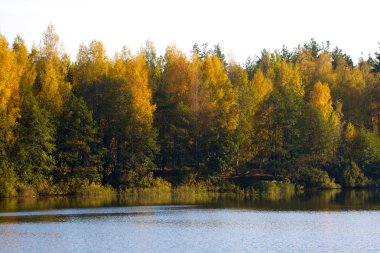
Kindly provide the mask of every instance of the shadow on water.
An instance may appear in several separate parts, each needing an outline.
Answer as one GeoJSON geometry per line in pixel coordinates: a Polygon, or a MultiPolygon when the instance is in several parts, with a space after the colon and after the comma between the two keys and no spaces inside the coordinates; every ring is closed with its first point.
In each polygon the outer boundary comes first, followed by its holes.
{"type": "Polygon", "coordinates": [[[380,210],[380,192],[376,190],[327,190],[329,191],[307,192],[298,193],[294,191],[287,191],[280,194],[264,194],[252,198],[230,194],[205,193],[201,194],[148,194],[118,195],[103,197],[70,197],[20,198],[0,199],[0,223],[35,222],[61,222],[75,217],[80,219],[108,216],[125,216],[154,215],[154,212],[134,210],[133,208],[115,208],[120,207],[155,206],[158,207],[163,205],[166,207],[181,209],[182,208],[196,208],[200,209],[204,208],[215,209],[221,208],[232,209],[240,209],[270,211],[337,211],[380,210]]]}

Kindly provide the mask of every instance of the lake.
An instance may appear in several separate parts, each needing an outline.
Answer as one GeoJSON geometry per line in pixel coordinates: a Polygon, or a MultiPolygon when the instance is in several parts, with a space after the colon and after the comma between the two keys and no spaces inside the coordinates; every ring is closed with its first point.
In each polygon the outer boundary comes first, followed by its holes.
{"type": "Polygon", "coordinates": [[[380,237],[380,191],[335,191],[313,192],[276,197],[265,196],[251,200],[229,195],[214,194],[210,195],[149,195],[99,198],[75,198],[61,197],[18,199],[0,199],[0,252],[380,252],[380,245],[377,241],[380,237]]]}

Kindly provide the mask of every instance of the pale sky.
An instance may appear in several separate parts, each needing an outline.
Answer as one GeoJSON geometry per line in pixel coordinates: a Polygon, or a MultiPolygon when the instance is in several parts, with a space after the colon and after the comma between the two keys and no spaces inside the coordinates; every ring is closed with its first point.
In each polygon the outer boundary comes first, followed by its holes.
{"type": "Polygon", "coordinates": [[[16,35],[20,34],[30,48],[33,43],[38,44],[49,23],[54,25],[67,53],[75,60],[80,43],[88,43],[94,39],[102,41],[111,57],[125,45],[135,53],[148,39],[152,40],[159,54],[163,54],[167,46],[174,44],[188,54],[195,42],[201,45],[207,41],[210,45],[219,44],[226,55],[232,55],[239,62],[243,62],[249,56],[259,55],[264,48],[270,50],[281,49],[283,44],[292,49],[302,42],[315,38],[319,42],[329,40],[334,48],[337,45],[351,56],[356,63],[362,52],[366,58],[368,54],[379,50],[380,32],[379,14],[380,0],[314,0],[262,0],[258,1],[232,0],[228,1],[220,0],[145,0],[133,1],[111,0],[0,0],[0,31],[11,43],[16,35]]]}

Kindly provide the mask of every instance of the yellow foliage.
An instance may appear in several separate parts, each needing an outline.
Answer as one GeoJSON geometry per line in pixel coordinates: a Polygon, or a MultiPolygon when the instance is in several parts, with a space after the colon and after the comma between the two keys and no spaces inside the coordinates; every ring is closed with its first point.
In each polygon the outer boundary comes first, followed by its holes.
{"type": "Polygon", "coordinates": [[[366,83],[364,78],[363,73],[358,67],[353,68],[346,63],[344,59],[341,58],[338,62],[338,64],[336,70],[336,81],[339,86],[355,90],[360,92],[363,91],[366,86],[366,83]]]}
{"type": "Polygon", "coordinates": [[[221,60],[216,56],[211,56],[206,55],[201,67],[202,73],[202,78],[203,84],[207,92],[207,96],[210,102],[212,110],[212,116],[215,116],[218,126],[232,131],[236,129],[238,122],[237,92],[232,85],[228,77],[227,73],[221,60]]]}
{"type": "Polygon", "coordinates": [[[19,92],[19,85],[17,73],[17,66],[15,54],[10,50],[8,43],[4,37],[0,34],[0,129],[6,138],[6,139],[11,140],[13,136],[11,130],[11,128],[16,124],[16,120],[19,116],[19,107],[20,103],[19,92]]]}
{"type": "Polygon", "coordinates": [[[133,107],[136,114],[136,119],[140,122],[152,126],[153,122],[153,114],[157,106],[152,104],[152,93],[151,88],[149,84],[149,69],[144,56],[141,54],[136,57],[127,61],[126,64],[126,74],[127,88],[131,91],[133,107]]]}
{"type": "Polygon", "coordinates": [[[18,74],[20,85],[21,86],[27,86],[32,87],[35,81],[36,77],[36,68],[34,62],[29,58],[27,49],[24,43],[24,42],[20,36],[17,36],[14,42],[13,46],[13,50],[15,53],[17,61],[18,70],[18,74]]]}
{"type": "Polygon", "coordinates": [[[325,119],[328,119],[333,111],[331,94],[330,91],[328,84],[324,84],[319,81],[314,85],[314,87],[310,94],[310,102],[318,108],[322,113],[325,119]]]}
{"type": "Polygon", "coordinates": [[[252,80],[252,84],[256,100],[256,104],[260,104],[272,91],[273,89],[273,85],[270,79],[264,77],[264,75],[262,71],[260,70],[258,70],[255,74],[252,80]]]}
{"type": "Polygon", "coordinates": [[[175,47],[172,46],[167,48],[165,55],[165,69],[163,75],[163,79],[166,85],[172,101],[177,101],[180,99],[184,99],[189,89],[190,83],[190,65],[187,59],[186,54],[181,51],[175,47]]]}
{"type": "Polygon", "coordinates": [[[305,86],[309,86],[313,84],[315,79],[314,77],[316,66],[315,58],[313,56],[311,50],[303,50],[298,56],[296,64],[296,68],[299,68],[300,73],[302,78],[302,82],[305,86]]]}
{"type": "Polygon", "coordinates": [[[329,52],[324,52],[317,58],[316,63],[316,67],[315,72],[316,80],[323,82],[334,84],[336,79],[335,75],[333,71],[332,61],[332,57],[327,53],[329,52]]]}
{"type": "Polygon", "coordinates": [[[88,47],[81,43],[79,50],[77,57],[77,61],[74,72],[74,76],[73,81],[75,85],[82,84],[80,85],[87,84],[96,81],[105,76],[107,76],[110,66],[110,62],[106,54],[105,48],[101,42],[93,40],[88,47]]]}
{"type": "Polygon", "coordinates": [[[348,142],[352,142],[354,138],[355,134],[355,129],[353,124],[352,123],[348,123],[346,128],[345,135],[345,140],[348,142]]]}
{"type": "Polygon", "coordinates": [[[64,83],[63,77],[59,75],[55,67],[55,63],[54,63],[50,61],[45,61],[47,62],[43,63],[43,67],[40,71],[39,76],[39,81],[41,84],[40,93],[39,91],[38,97],[43,100],[47,100],[48,104],[54,103],[57,108],[61,107],[62,103],[62,99],[59,93],[59,86],[64,83]]]}
{"type": "Polygon", "coordinates": [[[280,66],[280,76],[279,80],[280,84],[281,85],[289,89],[291,89],[295,91],[298,95],[303,96],[304,94],[304,90],[302,84],[302,80],[301,76],[299,72],[299,68],[297,67],[293,68],[293,66],[291,63],[283,61],[280,66]]]}
{"type": "Polygon", "coordinates": [[[54,27],[48,25],[48,28],[44,35],[38,56],[37,65],[38,93],[37,97],[42,103],[55,112],[59,112],[63,102],[62,97],[61,90],[63,87],[70,88],[70,85],[66,82],[67,68],[65,64],[65,58],[60,48],[59,39],[58,35],[55,32],[54,27]]]}

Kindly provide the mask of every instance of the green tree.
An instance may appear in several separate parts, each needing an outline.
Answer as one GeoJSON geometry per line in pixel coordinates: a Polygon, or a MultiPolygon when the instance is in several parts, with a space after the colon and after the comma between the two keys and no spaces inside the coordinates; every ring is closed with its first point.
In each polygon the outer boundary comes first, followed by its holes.
{"type": "Polygon", "coordinates": [[[302,153],[301,130],[302,109],[303,103],[302,98],[293,91],[282,88],[279,88],[274,90],[265,102],[261,106],[255,117],[255,144],[258,148],[258,153],[256,157],[259,160],[260,164],[279,172],[288,171],[289,161],[293,161],[302,153]]]}
{"type": "Polygon", "coordinates": [[[8,159],[2,158],[0,162],[0,197],[9,197],[16,196],[17,194],[16,189],[17,179],[18,179],[14,169],[14,165],[10,162],[9,163],[8,159]]]}
{"type": "Polygon", "coordinates": [[[364,173],[373,178],[380,178],[380,172],[379,168],[380,162],[380,138],[377,134],[369,132],[369,131],[361,129],[361,130],[355,132],[355,135],[352,142],[351,152],[349,157],[355,161],[359,167],[363,169],[364,173]]]}
{"type": "Polygon", "coordinates": [[[363,173],[356,163],[352,161],[350,165],[346,167],[343,174],[344,180],[345,185],[349,187],[363,187],[368,185],[368,179],[363,173]]]}
{"type": "Polygon", "coordinates": [[[235,135],[236,151],[236,169],[236,173],[240,172],[239,171],[239,165],[240,163],[244,164],[252,159],[254,153],[252,141],[253,139],[253,120],[255,109],[255,101],[252,86],[248,79],[248,76],[245,70],[240,66],[235,63],[231,63],[227,67],[229,78],[232,84],[237,91],[238,95],[238,111],[239,119],[238,124],[235,135]]]}
{"type": "Polygon", "coordinates": [[[81,180],[88,179],[90,183],[93,182],[100,183],[102,162],[101,158],[103,150],[101,146],[101,142],[96,124],[92,117],[92,113],[90,112],[82,98],[77,98],[74,94],[69,94],[63,106],[56,135],[57,145],[56,155],[57,165],[60,169],[59,173],[61,177],[79,177],[81,180]]]}
{"type": "Polygon", "coordinates": [[[40,107],[31,91],[29,87],[22,87],[21,93],[23,98],[21,108],[21,114],[16,131],[16,140],[13,152],[13,158],[17,166],[17,173],[22,180],[23,181],[35,185],[40,192],[46,190],[50,179],[49,177],[55,168],[55,160],[53,156],[53,152],[55,148],[54,129],[50,121],[48,112],[40,107]]]}
{"type": "Polygon", "coordinates": [[[208,119],[209,119],[206,131],[203,137],[205,152],[206,163],[209,169],[214,173],[227,172],[231,172],[232,168],[231,164],[233,160],[235,150],[233,136],[238,125],[238,94],[236,89],[232,84],[225,69],[222,61],[219,57],[206,55],[201,67],[202,77],[202,83],[207,91],[206,95],[209,101],[209,109],[208,119]]]}

